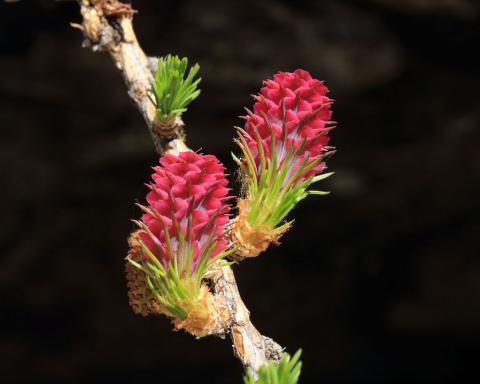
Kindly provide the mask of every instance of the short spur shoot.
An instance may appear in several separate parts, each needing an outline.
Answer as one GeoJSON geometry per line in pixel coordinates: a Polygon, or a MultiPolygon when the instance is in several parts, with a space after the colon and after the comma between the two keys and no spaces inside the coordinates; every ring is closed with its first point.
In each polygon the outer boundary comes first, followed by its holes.
{"type": "Polygon", "coordinates": [[[150,98],[155,107],[156,111],[154,123],[155,127],[164,135],[168,136],[178,134],[178,130],[182,128],[183,124],[181,117],[182,114],[187,111],[187,106],[198,97],[201,91],[197,88],[202,78],[196,78],[199,70],[199,65],[195,64],[187,70],[189,60],[185,57],[181,59],[177,56],[168,55],[158,60],[154,81],[150,98]]]}

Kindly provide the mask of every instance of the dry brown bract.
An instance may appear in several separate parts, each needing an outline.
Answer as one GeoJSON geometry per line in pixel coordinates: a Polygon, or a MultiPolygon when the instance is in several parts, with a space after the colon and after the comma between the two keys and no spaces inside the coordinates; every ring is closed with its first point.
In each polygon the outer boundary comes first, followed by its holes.
{"type": "Polygon", "coordinates": [[[247,257],[255,257],[268,248],[271,243],[278,245],[279,244],[278,240],[287,229],[288,231],[288,226],[273,229],[267,226],[258,227],[252,228],[249,224],[247,218],[249,204],[247,199],[240,199],[237,204],[239,213],[232,226],[232,231],[231,235],[233,244],[238,248],[238,251],[232,258],[236,260],[240,260],[247,257]]]}

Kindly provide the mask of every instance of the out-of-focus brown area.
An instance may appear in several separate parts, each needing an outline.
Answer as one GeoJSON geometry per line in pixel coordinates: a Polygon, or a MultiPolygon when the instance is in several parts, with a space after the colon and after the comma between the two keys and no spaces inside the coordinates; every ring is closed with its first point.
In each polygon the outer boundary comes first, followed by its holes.
{"type": "MultiPolygon", "coordinates": [[[[234,126],[263,80],[278,70],[306,69],[326,82],[335,101],[335,120],[340,122],[331,139],[339,151],[328,163],[335,174],[326,184],[332,195],[307,199],[294,211],[295,225],[284,237],[282,245],[235,267],[241,292],[258,329],[292,351],[304,348],[302,383],[429,381],[445,382],[477,374],[480,336],[480,203],[480,61],[476,55],[480,38],[480,6],[473,0],[434,0],[240,1],[168,1],[134,1],[136,30],[148,54],[180,53],[201,64],[202,94],[185,117],[190,147],[217,155],[235,173],[230,156],[234,126]]],[[[81,34],[68,26],[79,19],[76,2],[24,1],[0,5],[0,158],[2,209],[0,231],[0,381],[94,382],[241,383],[241,367],[231,353],[229,342],[211,338],[197,341],[185,334],[172,332],[167,319],[136,317],[128,306],[123,262],[132,219],[140,215],[133,202],[144,200],[150,168],[157,160],[148,132],[128,98],[121,80],[107,56],[81,48],[81,34]]]]}

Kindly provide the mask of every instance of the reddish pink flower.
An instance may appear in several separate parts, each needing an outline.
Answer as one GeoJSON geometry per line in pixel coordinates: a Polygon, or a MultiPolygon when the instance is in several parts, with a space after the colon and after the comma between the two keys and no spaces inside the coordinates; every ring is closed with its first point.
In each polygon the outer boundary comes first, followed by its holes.
{"type": "MultiPolygon", "coordinates": [[[[225,226],[228,222],[229,206],[225,203],[229,192],[223,166],[214,155],[203,155],[192,152],[182,152],[177,156],[170,154],[164,155],[160,160],[160,165],[153,168],[152,182],[148,186],[151,190],[147,196],[148,207],[141,207],[144,211],[142,222],[137,222],[142,229],[139,237],[151,253],[161,262],[165,269],[170,265],[178,264],[181,269],[190,264],[190,270],[185,272],[190,274],[198,270],[199,265],[205,257],[212,259],[227,248],[227,243],[222,237],[225,226]],[[188,252],[191,252],[191,262],[187,264],[188,252]]],[[[152,263],[147,253],[146,260],[152,263]]]]}
{"type": "MultiPolygon", "coordinates": [[[[266,159],[272,159],[276,155],[277,167],[279,170],[287,156],[289,150],[297,150],[294,159],[294,163],[289,165],[287,180],[306,160],[311,161],[321,157],[329,140],[327,133],[334,127],[331,120],[332,113],[330,109],[333,100],[327,97],[328,89],[320,81],[313,79],[307,71],[298,69],[292,73],[286,72],[279,72],[270,80],[265,81],[264,86],[261,90],[260,94],[254,97],[256,101],[253,108],[245,118],[245,138],[256,163],[257,175],[260,171],[260,159],[256,131],[258,132],[266,159]],[[274,146],[275,154],[271,153],[272,138],[274,138],[274,146]]],[[[309,177],[322,172],[325,168],[325,162],[320,162],[294,182],[297,184],[309,177]]]]}

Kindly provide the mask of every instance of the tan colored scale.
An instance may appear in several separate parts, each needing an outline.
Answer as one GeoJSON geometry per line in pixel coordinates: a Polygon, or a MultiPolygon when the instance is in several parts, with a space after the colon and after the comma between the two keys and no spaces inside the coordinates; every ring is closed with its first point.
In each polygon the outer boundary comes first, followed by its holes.
{"type": "Polygon", "coordinates": [[[137,268],[128,261],[128,258],[135,262],[141,263],[143,259],[143,254],[137,239],[137,232],[135,232],[130,236],[129,241],[130,249],[126,261],[126,273],[128,293],[129,303],[134,312],[143,316],[146,316],[152,314],[160,314],[165,312],[165,308],[155,300],[151,291],[146,284],[145,273],[141,270],[137,268]]]}
{"type": "Polygon", "coordinates": [[[247,220],[247,216],[249,208],[249,203],[248,199],[239,199],[237,205],[239,213],[232,226],[231,237],[231,242],[239,249],[232,258],[238,260],[249,257],[255,257],[268,248],[271,243],[278,245],[279,243],[279,239],[289,228],[288,223],[277,228],[272,228],[268,226],[251,227],[247,220]]]}

